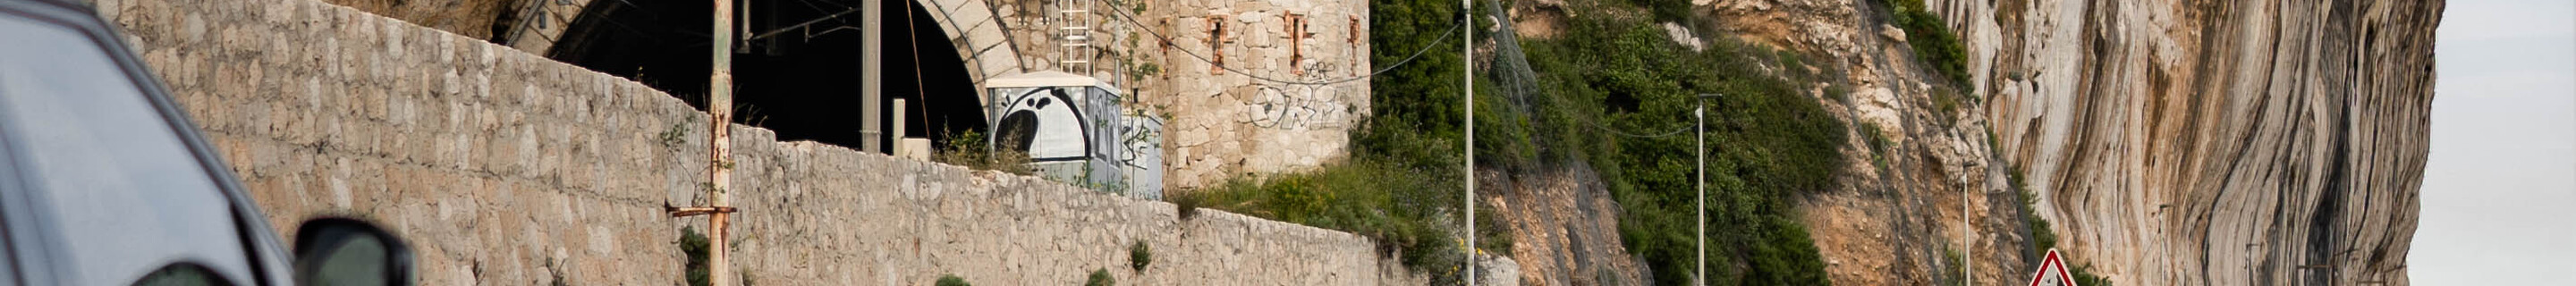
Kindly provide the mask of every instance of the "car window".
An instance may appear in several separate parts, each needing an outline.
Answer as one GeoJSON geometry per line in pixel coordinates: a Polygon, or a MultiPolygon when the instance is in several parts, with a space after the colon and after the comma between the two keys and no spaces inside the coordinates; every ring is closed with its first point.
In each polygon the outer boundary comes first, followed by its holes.
{"type": "MultiPolygon", "coordinates": [[[[5,135],[36,218],[38,231],[54,243],[50,262],[70,285],[109,285],[130,283],[171,263],[195,263],[235,284],[244,284],[250,270],[247,254],[227,199],[189,149],[136,85],[96,42],[74,30],[26,19],[0,17],[0,62],[0,135],[5,135]]],[[[12,232],[30,228],[12,225],[12,232]]]]}
{"type": "Polygon", "coordinates": [[[149,273],[134,282],[132,286],[222,286],[235,285],[224,281],[221,277],[200,266],[192,264],[171,264],[149,273]]]}

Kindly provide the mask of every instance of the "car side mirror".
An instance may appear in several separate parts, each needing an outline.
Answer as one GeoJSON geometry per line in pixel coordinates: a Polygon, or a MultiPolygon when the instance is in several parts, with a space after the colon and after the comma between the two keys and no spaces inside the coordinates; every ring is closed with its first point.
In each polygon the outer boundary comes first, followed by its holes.
{"type": "Polygon", "coordinates": [[[343,218],[324,218],[306,221],[296,234],[294,270],[295,281],[302,285],[412,285],[416,276],[412,250],[404,241],[379,227],[359,220],[343,218]]]}

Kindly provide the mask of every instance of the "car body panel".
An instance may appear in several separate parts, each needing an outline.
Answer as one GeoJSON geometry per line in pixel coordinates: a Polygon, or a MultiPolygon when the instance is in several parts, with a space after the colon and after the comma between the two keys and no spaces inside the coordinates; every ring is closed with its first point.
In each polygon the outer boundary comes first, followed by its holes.
{"type": "MultiPolygon", "coordinates": [[[[95,49],[86,55],[96,71],[116,74],[142,98],[139,106],[129,101],[123,108],[142,108],[116,116],[149,117],[148,124],[124,126],[162,131],[130,134],[158,134],[162,156],[181,156],[159,160],[194,163],[159,167],[141,174],[180,174],[203,177],[138,179],[142,187],[196,189],[215,193],[171,193],[183,198],[142,198],[173,191],[153,189],[121,194],[93,192],[117,187],[101,184],[105,177],[85,177],[79,172],[46,172],[69,156],[50,159],[23,153],[0,155],[0,170],[10,171],[0,179],[0,224],[5,227],[18,283],[29,285],[111,285],[131,283],[144,272],[118,274],[99,271],[132,271],[126,265],[88,271],[67,265],[93,265],[82,260],[142,259],[148,262],[94,264],[109,265],[192,263],[214,270],[240,285],[288,285],[286,256],[281,241],[220,159],[152,75],[115,35],[119,33],[82,6],[56,1],[0,0],[0,18],[58,28],[88,43],[47,43],[95,49]],[[169,227],[156,235],[173,237],[117,240],[114,229],[87,229],[83,227],[130,226],[140,223],[169,227]],[[155,205],[182,217],[118,219],[114,215],[119,202],[144,206],[155,205]],[[219,243],[188,243],[188,249],[136,249],[121,255],[111,246],[184,240],[211,240],[219,243]],[[54,188],[93,190],[79,193],[47,193],[54,188]],[[229,234],[230,238],[182,237],[229,234]],[[47,160],[43,169],[29,166],[47,160]],[[230,252],[201,248],[226,248],[230,252]]],[[[38,134],[57,136],[76,133],[33,132],[23,124],[47,122],[19,122],[17,130],[0,130],[0,150],[62,149],[66,146],[46,146],[48,138],[20,138],[38,134]]],[[[51,101],[56,104],[79,104],[96,98],[51,101]]],[[[66,170],[106,171],[93,164],[87,170],[76,166],[66,170]]],[[[76,118],[92,114],[58,114],[54,118],[76,118]]],[[[108,151],[128,151],[119,146],[106,146],[108,151]]],[[[0,33],[18,32],[0,28],[0,33]]]]}

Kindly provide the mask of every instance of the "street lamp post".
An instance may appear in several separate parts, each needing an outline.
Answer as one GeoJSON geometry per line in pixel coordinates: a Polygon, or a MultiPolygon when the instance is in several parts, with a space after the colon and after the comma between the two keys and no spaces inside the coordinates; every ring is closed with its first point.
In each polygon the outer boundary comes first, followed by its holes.
{"type": "Polygon", "coordinates": [[[1697,229],[1695,264],[1696,270],[1692,276],[1696,285],[1706,285],[1704,276],[1706,272],[1705,267],[1706,218],[1705,209],[1705,160],[1706,150],[1705,137],[1705,102],[1707,98],[1719,97],[1719,94],[1699,94],[1697,107],[1694,111],[1695,122],[1696,144],[1695,152],[1697,159],[1696,177],[1695,181],[1697,193],[1695,197],[1697,217],[1696,225],[1697,229]]]}
{"type": "Polygon", "coordinates": [[[1464,147],[1465,166],[1462,171],[1465,175],[1465,200],[1463,206],[1465,213],[1467,261],[1465,267],[1466,283],[1470,285],[1478,284],[1477,277],[1477,239],[1475,210],[1477,205],[1475,201],[1476,197],[1475,162],[1474,148],[1475,144],[1474,97],[1473,76],[1474,78],[1473,57],[1474,37],[1472,0],[1462,0],[1460,12],[1462,24],[1472,28],[1462,31],[1466,39],[1462,44],[1462,57],[1465,67],[1462,72],[1464,96],[1464,147]]]}

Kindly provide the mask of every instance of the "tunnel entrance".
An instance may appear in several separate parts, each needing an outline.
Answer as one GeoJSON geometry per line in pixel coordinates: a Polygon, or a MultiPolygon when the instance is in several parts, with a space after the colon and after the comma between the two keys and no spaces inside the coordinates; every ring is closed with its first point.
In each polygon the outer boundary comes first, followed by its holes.
{"type": "MultiPolygon", "coordinates": [[[[862,143],[861,51],[861,23],[857,0],[748,0],[748,25],[734,50],[735,122],[775,130],[779,140],[808,140],[858,149],[862,143]]],[[[592,1],[546,54],[549,58],[636,80],[705,111],[711,58],[712,3],[708,1],[592,1]]],[[[885,0],[882,79],[886,111],[880,114],[889,125],[901,121],[904,135],[929,138],[941,148],[950,134],[988,130],[974,86],[963,61],[931,15],[911,0],[885,0]],[[906,106],[894,106],[894,99],[904,99],[906,106]],[[907,118],[893,118],[898,107],[907,118]]],[[[887,130],[879,140],[890,143],[895,130],[887,130]]]]}

